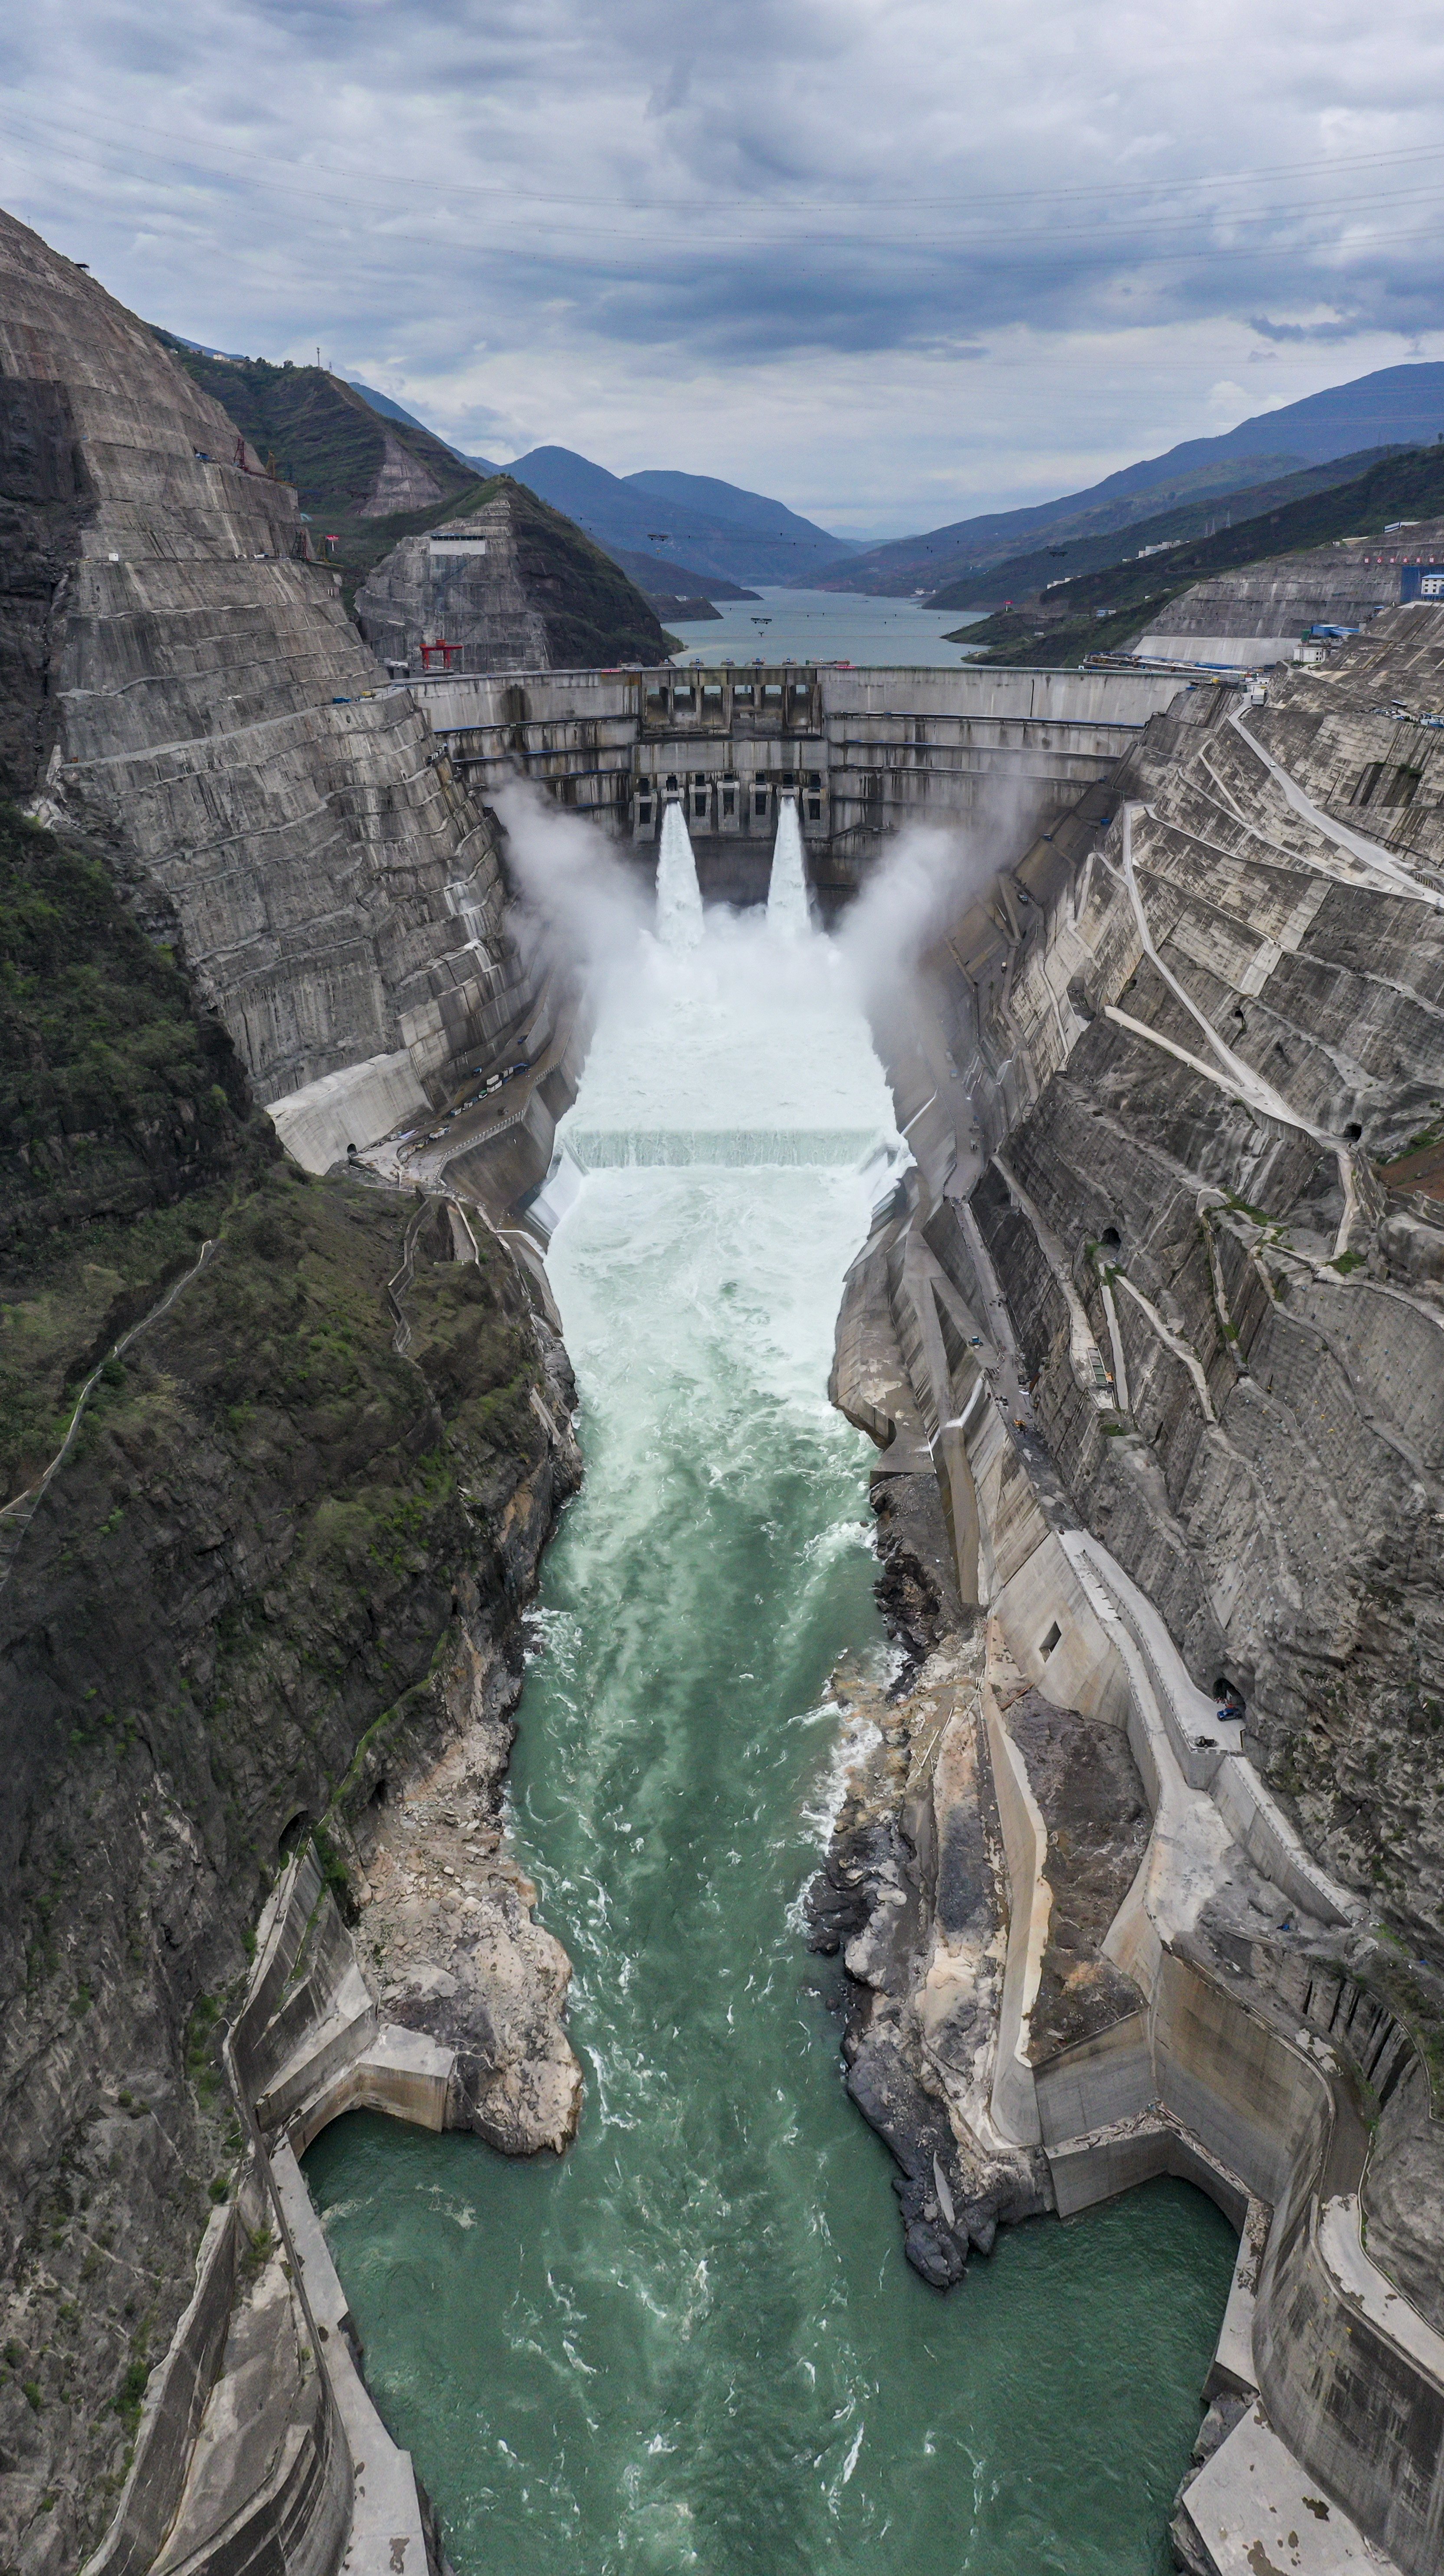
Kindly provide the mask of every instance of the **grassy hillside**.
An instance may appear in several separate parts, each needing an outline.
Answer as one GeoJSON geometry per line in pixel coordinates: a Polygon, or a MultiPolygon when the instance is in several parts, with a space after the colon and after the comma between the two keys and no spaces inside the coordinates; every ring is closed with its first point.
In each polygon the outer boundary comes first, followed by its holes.
{"type": "Polygon", "coordinates": [[[250,1109],[241,1069],[219,1023],[197,1012],[186,980],[169,950],[146,940],[122,904],[100,859],[78,844],[61,842],[8,808],[0,808],[0,1354],[0,1502],[24,1488],[58,1445],[76,1380],[155,1297],[171,1273],[189,1265],[235,1191],[251,1187],[280,1151],[269,1122],[250,1109]]]}
{"type": "Polygon", "coordinates": [[[282,478],[296,486],[301,509],[310,514],[353,516],[373,498],[390,434],[433,479],[444,497],[464,490],[477,479],[440,440],[422,428],[392,420],[383,421],[357,389],[324,370],[261,359],[222,360],[185,347],[167,333],[156,332],[201,387],[219,401],[264,462],[273,459],[282,478]]]}
{"type": "Polygon", "coordinates": [[[948,638],[987,648],[977,659],[1005,666],[1059,667],[1075,665],[1086,653],[1122,649],[1171,601],[1202,578],[1309,551],[1347,536],[1380,534],[1391,520],[1444,516],[1444,443],[1389,456],[1347,485],[1266,511],[1227,529],[1142,561],[1136,560],[1060,582],[1047,596],[1001,612],[948,638]]]}
{"type": "Polygon", "coordinates": [[[431,432],[392,417],[383,421],[355,387],[321,369],[212,358],[157,332],[198,383],[220,401],[257,453],[297,487],[299,506],[309,519],[315,551],[339,569],[348,611],[371,568],[401,540],[471,512],[504,490],[511,494],[523,576],[542,604],[555,665],[575,667],[665,659],[667,644],[658,618],[623,570],[570,520],[508,475],[477,477],[431,432]],[[390,434],[441,487],[442,498],[419,508],[378,517],[369,512],[390,434]]]}
{"type": "Polygon", "coordinates": [[[490,489],[509,493],[520,570],[529,590],[540,598],[551,660],[556,668],[583,668],[637,661],[654,664],[666,659],[667,641],[654,608],[607,553],[571,521],[510,476],[500,476],[490,489]]]}
{"type": "Polygon", "coordinates": [[[8,2568],[76,2568],[99,2537],[127,2468],[146,2381],[193,2286],[196,2245],[244,2146],[216,2051],[246,1973],[250,1931],[288,1829],[324,1818],[339,1842],[371,1796],[443,1739],[447,1672],[482,1657],[491,1708],[522,1659],[517,1620],[553,1510],[538,1348],[520,1275],[485,1227],[475,1264],[453,1261],[449,1226],[421,1226],[407,1303],[412,1349],[399,1356],[388,1296],[415,1199],[341,1178],[312,1182],[283,1158],[222,1030],[200,1007],[180,963],[137,929],[97,852],[39,829],[0,811],[0,1429],[8,1489],[25,1491],[57,1448],[83,1378],[105,1365],[63,1467],[23,1532],[7,1529],[1,1602],[0,2089],[6,2124],[0,2218],[0,2555],[8,2568]],[[120,1358],[110,1345],[192,1267],[205,1237],[214,1254],[120,1358]]]}

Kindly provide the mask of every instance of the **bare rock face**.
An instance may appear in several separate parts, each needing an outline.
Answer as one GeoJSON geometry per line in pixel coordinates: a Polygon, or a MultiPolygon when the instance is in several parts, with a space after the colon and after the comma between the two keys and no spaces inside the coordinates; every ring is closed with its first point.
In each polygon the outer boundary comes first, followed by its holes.
{"type": "Polygon", "coordinates": [[[147,329],[82,272],[11,218],[0,215],[0,432],[7,497],[0,526],[0,783],[106,842],[139,888],[158,934],[177,940],[267,1102],[343,1065],[408,1048],[423,1081],[500,1037],[521,1006],[501,929],[501,890],[490,830],[434,752],[411,701],[385,695],[383,676],[343,611],[334,575],[315,564],[289,488],[271,481],[226,416],[147,329]],[[481,952],[459,915],[463,904],[487,926],[481,952]]]}
{"type": "MultiPolygon", "coordinates": [[[[930,962],[928,992],[980,1123],[977,1142],[922,1120],[927,1247],[979,1315],[995,1280],[1011,1317],[1030,1410],[1065,1499],[1158,1604],[1203,1690],[1227,1680],[1245,1708],[1248,1740],[1326,1865],[1377,1903],[1410,1954],[1444,1968],[1444,1811],[1439,1807],[1444,1641],[1437,1610],[1444,1499],[1444,1223],[1432,1198],[1389,1194],[1393,1160],[1432,1141],[1444,1110],[1444,843],[1432,784],[1441,736],[1410,719],[1440,689],[1444,618],[1426,606],[1393,611],[1327,666],[1274,680],[1267,706],[1240,709],[1228,691],[1194,690],[1151,726],[1103,801],[1107,828],[1082,813],[1013,871],[1033,900],[1015,940],[979,905],[930,962]],[[1403,774],[1409,801],[1380,805],[1376,782],[1403,774]],[[989,1074],[1000,1049],[1011,1057],[1002,1087],[989,1074]]],[[[930,1068],[894,1050],[902,1114],[935,1089],[930,1068]]]]}
{"type": "Polygon", "coordinates": [[[465,1642],[442,1686],[453,1707],[472,1711],[435,1763],[408,1784],[405,1799],[370,1808],[358,1830],[360,1911],[354,1934],[360,1964],[388,2020],[422,2031],[456,2051],[464,2098],[458,2114],[492,2146],[507,2154],[560,2153],[575,2133],[581,2109],[582,2073],[565,2034],[565,2008],[572,1967],[562,1946],[535,1918],[536,1891],[505,1848],[500,1802],[513,1733],[509,1715],[510,1679],[465,1642]]]}
{"type": "Polygon", "coordinates": [[[834,1396],[886,1449],[902,1488],[931,1468],[963,1605],[987,1613],[984,1635],[922,1639],[932,1656],[879,1723],[851,1782],[815,1921],[819,1939],[846,1945],[849,2085],[899,2156],[910,2258],[946,2286],[987,2218],[1085,2202],[1153,2171],[1190,2172],[1249,2224],[1258,2325],[1236,2344],[1231,2384],[1263,2392],[1268,2409],[1215,2421],[1204,2449],[1246,2425],[1319,2479],[1372,2543],[1421,2576],[1437,2554],[1444,2133],[1438,2079],[1444,2018],[1444,1213],[1444,611],[1396,607],[1319,667],[1292,669],[1261,694],[1198,686],[1149,724],[1117,772],[952,920],[879,1030],[917,1168],[851,1272],[839,1330],[834,1396]],[[1287,2088],[1330,2103],[1325,2128],[1287,2132],[1247,2070],[1267,2045],[1287,2088]],[[1326,2205],[1338,2234],[1309,2296],[1287,2268],[1326,2205]],[[1349,2280],[1396,2341],[1350,2363],[1349,2280]]]}
{"type": "Polygon", "coordinates": [[[880,1521],[880,1602],[909,1654],[903,1678],[890,1694],[844,1671],[831,1684],[855,1748],[823,1868],[808,1893],[811,1948],[844,1961],[843,2048],[850,2097],[892,2150],[907,2259],[929,2284],[944,2290],[962,2278],[971,2251],[990,2252],[998,2225],[1036,2214],[1052,2205],[1042,2161],[1000,2140],[987,2107],[1007,1936],[1006,1876],[981,1715],[982,1633],[959,1612],[935,1482],[928,1476],[880,1479],[873,1494],[880,1521]]]}
{"type": "Polygon", "coordinates": [[[665,660],[666,642],[654,607],[583,532],[513,479],[503,474],[487,487],[477,506],[424,532],[407,536],[375,565],[357,595],[357,620],[380,661],[418,674],[424,668],[421,647],[446,639],[446,667],[462,672],[531,671],[665,660]]]}

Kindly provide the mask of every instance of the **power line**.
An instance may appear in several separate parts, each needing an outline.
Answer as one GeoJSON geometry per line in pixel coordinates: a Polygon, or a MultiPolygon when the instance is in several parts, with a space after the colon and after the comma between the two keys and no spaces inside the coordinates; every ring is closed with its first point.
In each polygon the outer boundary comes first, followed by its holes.
{"type": "MultiPolygon", "coordinates": [[[[1065,189],[987,190],[987,209],[1016,203],[1067,206],[1091,199],[1118,201],[1245,187],[1306,172],[1327,181],[1342,172],[1373,168],[1396,169],[1444,157],[1444,144],[1437,144],[1268,165],[1240,172],[1119,182],[1111,178],[1065,189]]],[[[492,183],[438,178],[425,174],[368,168],[335,171],[336,179],[360,184],[370,192],[359,201],[374,215],[377,187],[436,193],[444,197],[475,196],[503,202],[677,214],[718,213],[718,199],[705,197],[669,198],[622,193],[588,194],[538,189],[508,181],[492,183]]],[[[132,121],[111,119],[91,108],[90,121],[122,136],[132,152],[168,163],[176,148],[170,137],[148,145],[132,121]]],[[[942,197],[866,198],[870,211],[920,213],[940,207],[971,213],[975,201],[964,194],[942,197]]],[[[193,148],[251,165],[275,182],[279,166],[275,158],[212,134],[193,148]]],[[[70,144],[88,139],[71,117],[61,127],[49,123],[24,96],[13,93],[6,103],[9,114],[26,116],[39,130],[70,144]]],[[[845,199],[787,196],[776,202],[784,211],[806,215],[825,213],[831,208],[855,215],[858,201],[855,192],[845,199]]],[[[756,210],[755,201],[742,197],[732,201],[739,215],[756,210]]],[[[335,190],[324,188],[298,192],[333,197],[335,190]]],[[[1337,204],[1337,194],[1310,203],[1337,204]]],[[[1344,201],[1354,205],[1375,201],[1353,197],[1344,201]]]]}

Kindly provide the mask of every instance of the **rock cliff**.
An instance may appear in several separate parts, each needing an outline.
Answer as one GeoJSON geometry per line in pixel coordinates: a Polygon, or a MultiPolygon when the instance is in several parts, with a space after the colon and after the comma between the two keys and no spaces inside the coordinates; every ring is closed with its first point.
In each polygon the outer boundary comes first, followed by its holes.
{"type": "Polygon", "coordinates": [[[500,1841],[498,1803],[522,1661],[521,1615],[557,1505],[577,1480],[567,1365],[511,1257],[481,1219],[453,1222],[444,1204],[350,1179],[309,1180],[283,1159],[227,1038],[179,964],[140,929],[100,851],[11,817],[0,840],[0,958],[8,994],[0,1121],[6,1172],[0,1419],[12,1507],[0,1521],[0,1704],[6,1787],[0,1867],[0,2304],[0,2527],[7,2566],[73,2567],[100,2535],[121,2486],[148,2381],[185,2303],[206,2217],[237,2190],[246,2144],[216,2051],[246,1982],[254,1921],[284,1853],[314,1832],[379,1997],[398,2026],[428,2030],[444,1994],[461,2087],[454,2113],[514,2152],[565,2143],[579,2086],[561,2024],[568,1969],[500,1841]],[[447,1823],[465,1827],[468,1893],[445,1901],[447,1823]],[[83,1391],[87,1400],[58,1469],[42,1476],[83,1391]]]}
{"type": "MultiPolygon", "coordinates": [[[[1372,2543],[1423,2576],[1443,2512],[1444,2132],[1435,2099],[1444,2010],[1444,1632],[1439,1613],[1444,1496],[1444,1230],[1429,1179],[1444,1101],[1444,812],[1436,787],[1444,615],[1396,607],[1322,666],[1274,680],[1266,702],[1200,687],[1152,722],[1118,771],[945,927],[902,1010],[880,1006],[878,1027],[919,1171],[853,1271],[839,1329],[837,1397],[879,1441],[888,1492],[931,1468],[963,1612],[917,1640],[932,1656],[878,1727],[814,1908],[820,1939],[846,1938],[853,2090],[898,2152],[910,2254],[930,2279],[953,2279],[997,2216],[1076,2206],[1148,2171],[1189,2171],[1250,2226],[1255,2250],[1226,2384],[1263,2400],[1251,2432],[1218,2420],[1200,2493],[1250,2469],[1239,2444],[1275,2443],[1263,2488],[1300,2460],[1372,2543]],[[1374,2318],[1393,2331],[1353,2371],[1342,2357],[1374,2318]],[[1333,2137],[1328,2226],[1320,2135],[1333,2137]]],[[[1197,2508],[1179,2523],[1187,2564],[1212,2568],[1197,2508]]]]}
{"type": "Polygon", "coordinates": [[[577,1479],[569,1373],[539,1288],[477,1209],[345,1172],[308,1179],[255,1102],[288,1103],[295,1133],[366,1137],[456,1087],[460,1065],[514,1060],[521,1031],[557,1018],[508,936],[495,839],[406,696],[389,696],[283,486],[149,331],[24,228],[0,216],[0,783],[31,807],[0,822],[0,1146],[6,1184],[0,1230],[0,1716],[6,1760],[0,1859],[0,2533],[7,2567],[73,2568],[103,2534],[111,2574],[150,2566],[185,2487],[174,2549],[268,2546],[325,2564],[362,2524],[356,2448],[374,2453],[371,2513],[428,2546],[408,2463],[388,2446],[341,2348],[317,2371],[318,2337],[343,2337],[344,2303],[321,2296],[324,2248],[300,2255],[306,2200],[278,2136],[255,2125],[256,2073],[345,2003],[318,2062],[377,2027],[401,2088],[431,2068],[424,2116],[463,2122],[513,2153],[566,2143],[580,2084],[562,2024],[569,1968],[504,1845],[498,1808],[522,1663],[522,1614],[556,1510],[577,1479]],[[219,2052],[246,2021],[246,2067],[219,2052]]]}
{"type": "Polygon", "coordinates": [[[409,699],[393,696],[342,607],[333,573],[313,563],[291,490],[269,479],[221,410],[147,330],[88,277],[12,219],[0,215],[0,364],[7,474],[0,625],[6,785],[108,846],[144,897],[148,923],[180,943],[204,998],[216,1006],[265,1103],[342,1068],[404,1053],[421,1083],[442,1083],[452,1065],[501,1048],[527,1002],[501,931],[502,892],[491,828],[456,786],[409,699]]]}
{"type": "Polygon", "coordinates": [[[590,668],[599,664],[664,662],[668,648],[657,613],[621,570],[579,529],[508,476],[498,476],[460,513],[406,538],[374,566],[356,597],[357,617],[379,660],[419,674],[421,644],[444,636],[454,649],[449,666],[459,672],[590,668]]]}

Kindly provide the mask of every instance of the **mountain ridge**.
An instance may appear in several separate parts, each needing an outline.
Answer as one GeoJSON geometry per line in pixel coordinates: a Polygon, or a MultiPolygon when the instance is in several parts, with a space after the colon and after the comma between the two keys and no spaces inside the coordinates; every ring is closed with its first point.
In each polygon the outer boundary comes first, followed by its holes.
{"type": "MultiPolygon", "coordinates": [[[[1444,448],[1437,443],[1419,450],[1389,453],[1349,484],[1304,497],[1143,561],[1138,558],[1058,582],[1044,598],[996,614],[964,631],[980,662],[1050,668],[1073,664],[1089,651],[1131,650],[1141,633],[1153,626],[1165,608],[1202,578],[1330,548],[1342,563],[1352,551],[1347,539],[1380,535],[1392,513],[1416,515],[1426,542],[1429,521],[1444,513],[1444,448]]],[[[1402,552],[1410,546],[1408,528],[1400,528],[1395,542],[1402,552]]],[[[1390,570],[1387,587],[1396,593],[1398,577],[1390,570]]]]}
{"type": "Polygon", "coordinates": [[[673,539],[684,545],[689,566],[707,576],[720,576],[732,582],[779,581],[851,559],[852,545],[766,497],[707,479],[660,471],[622,478],[566,447],[545,445],[511,461],[505,470],[575,521],[599,544],[647,556],[666,567],[662,545],[673,539]],[[679,485],[722,491],[746,508],[746,516],[703,507],[679,493],[679,485]]]}
{"type": "Polygon", "coordinates": [[[838,567],[816,586],[900,597],[925,587],[930,593],[1019,550],[1017,540],[1086,530],[1097,535],[1152,514],[1167,499],[1201,498],[1211,490],[1240,489],[1365,449],[1415,447],[1444,434],[1444,362],[1417,361],[1381,370],[1245,420],[1228,432],[1178,443],[1163,453],[1118,469],[1092,486],[1017,510],[981,514],[889,542],[853,559],[845,581],[838,567]]]}

